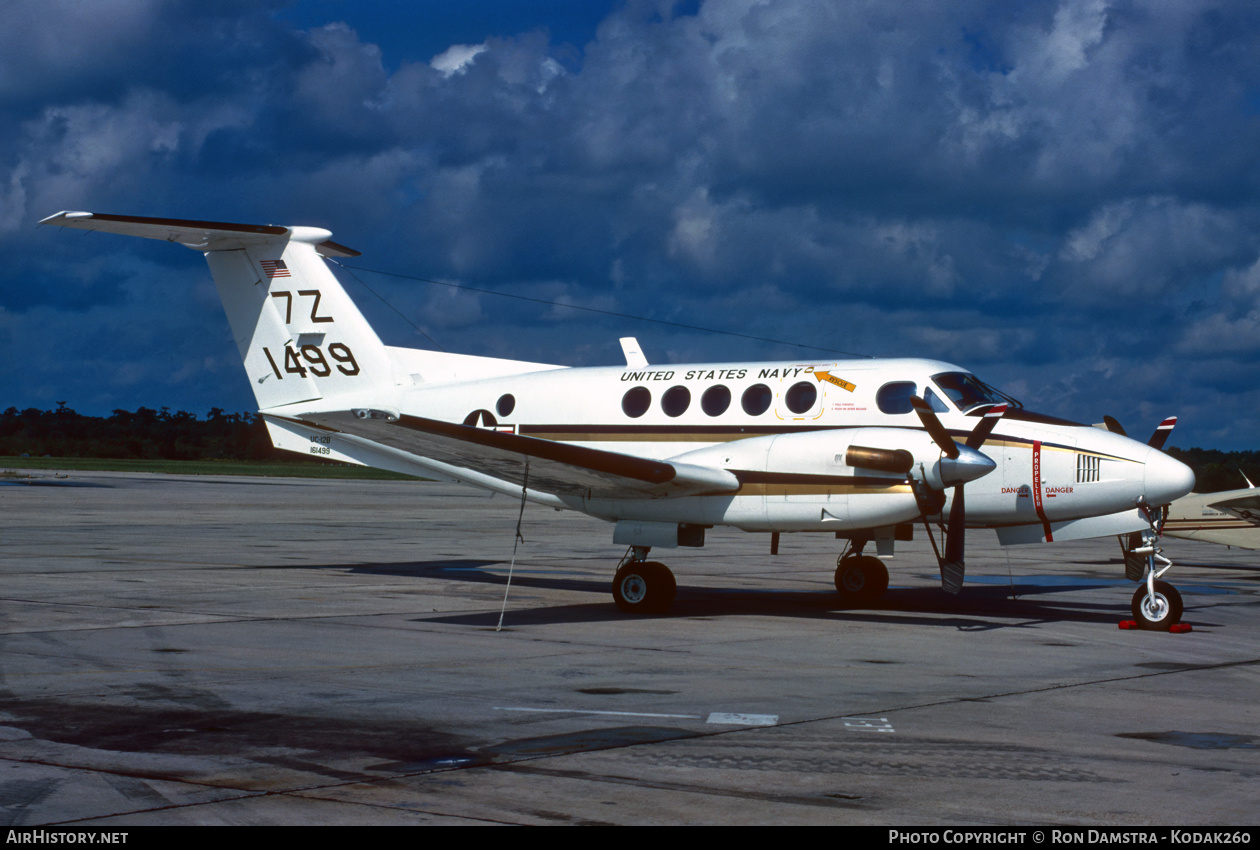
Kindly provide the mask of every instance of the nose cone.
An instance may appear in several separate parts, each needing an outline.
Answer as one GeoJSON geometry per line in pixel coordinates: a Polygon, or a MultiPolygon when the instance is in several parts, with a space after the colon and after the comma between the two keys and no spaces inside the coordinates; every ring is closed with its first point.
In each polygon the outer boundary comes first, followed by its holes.
{"type": "Polygon", "coordinates": [[[1195,474],[1188,466],[1156,449],[1150,449],[1145,462],[1144,485],[1144,495],[1149,505],[1156,506],[1164,505],[1191,492],[1195,485],[1195,474]]]}
{"type": "Polygon", "coordinates": [[[997,466],[992,459],[979,451],[960,444],[958,457],[953,459],[942,457],[940,461],[940,476],[943,483],[947,486],[953,486],[977,479],[991,472],[997,466]]]}

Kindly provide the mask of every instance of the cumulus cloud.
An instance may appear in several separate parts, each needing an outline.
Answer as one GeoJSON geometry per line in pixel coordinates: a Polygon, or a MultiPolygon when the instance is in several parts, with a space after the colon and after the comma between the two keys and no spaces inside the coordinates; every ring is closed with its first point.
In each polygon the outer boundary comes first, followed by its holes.
{"type": "Polygon", "coordinates": [[[430,61],[430,66],[447,78],[453,75],[466,73],[468,67],[478,55],[489,49],[485,43],[476,45],[457,44],[453,45],[430,61]]]}
{"type": "Polygon", "coordinates": [[[1251,250],[1248,236],[1240,230],[1244,224],[1233,212],[1195,203],[1187,203],[1171,197],[1151,197],[1120,201],[1100,206],[1085,224],[1066,233],[1062,241],[1055,278],[1063,284],[1063,298],[1079,302],[1161,296],[1197,277],[1200,281],[1251,250]]]}
{"type": "MultiPolygon", "coordinates": [[[[636,332],[647,346],[693,358],[793,356],[792,342],[887,355],[928,354],[979,368],[997,385],[1019,385],[1066,416],[1143,415],[1160,399],[1144,375],[1172,373],[1177,357],[1196,367],[1222,355],[1259,360],[1260,132],[1253,101],[1260,84],[1260,9],[1243,0],[1102,0],[814,3],[803,0],[615,4],[578,53],[547,38],[546,21],[519,33],[461,34],[436,53],[388,52],[362,35],[354,19],[292,27],[274,4],[180,0],[52,4],[15,0],[0,31],[0,100],[11,119],[0,127],[0,245],[12,259],[6,288],[25,275],[106,252],[107,264],[141,248],[28,233],[31,221],[62,208],[327,225],[382,267],[518,292],[543,291],[537,281],[565,281],[556,298],[706,326],[721,323],[784,345],[728,340],[538,309],[379,281],[382,293],[480,353],[562,362],[617,360],[616,337],[636,332]]],[[[76,285],[82,302],[127,299],[100,274],[76,285]]],[[[119,333],[120,355],[140,362],[141,337],[119,333]]],[[[179,373],[219,385],[191,354],[179,373]]],[[[37,302],[8,297],[0,308],[34,311],[37,302]]]]}
{"type": "Polygon", "coordinates": [[[75,0],[51,0],[43,3],[18,2],[7,4],[0,20],[0,100],[28,97],[32,90],[46,92],[67,85],[75,78],[109,64],[125,52],[143,49],[153,39],[163,0],[102,0],[86,3],[75,0]]]}
{"type": "Polygon", "coordinates": [[[153,183],[171,183],[183,157],[195,157],[206,136],[218,129],[240,126],[248,121],[243,110],[231,105],[210,103],[180,104],[162,92],[144,89],[127,94],[118,104],[87,103],[49,105],[37,116],[23,123],[19,140],[8,152],[8,189],[0,222],[0,232],[16,230],[34,218],[81,204],[85,199],[122,194],[151,198],[153,183]]]}

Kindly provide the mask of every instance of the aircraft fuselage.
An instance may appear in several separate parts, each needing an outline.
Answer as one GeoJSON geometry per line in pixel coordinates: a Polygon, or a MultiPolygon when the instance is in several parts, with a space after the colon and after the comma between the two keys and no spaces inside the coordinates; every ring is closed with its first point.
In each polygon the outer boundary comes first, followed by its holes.
{"type": "MultiPolygon", "coordinates": [[[[672,460],[730,470],[740,479],[738,492],[667,499],[618,499],[561,494],[564,505],[605,519],[734,526],[749,531],[842,531],[910,522],[921,513],[905,474],[855,467],[846,462],[850,445],[909,451],[928,477],[941,454],[904,399],[924,392],[933,398],[937,416],[957,441],[964,441],[990,404],[978,403],[968,416],[938,383],[939,376],[969,375],[955,364],[921,359],[873,359],[869,360],[657,365],[642,367],[557,368],[456,382],[397,387],[390,406],[403,414],[490,428],[523,436],[661,460],[672,460]]],[[[1165,504],[1189,486],[1186,468],[1146,444],[1100,429],[1017,409],[1005,415],[982,449],[996,466],[991,473],[967,484],[967,524],[977,526],[1045,524],[1130,510],[1142,497],[1151,505],[1165,504]]],[[[379,407],[386,401],[378,395],[362,403],[379,407]]]]}

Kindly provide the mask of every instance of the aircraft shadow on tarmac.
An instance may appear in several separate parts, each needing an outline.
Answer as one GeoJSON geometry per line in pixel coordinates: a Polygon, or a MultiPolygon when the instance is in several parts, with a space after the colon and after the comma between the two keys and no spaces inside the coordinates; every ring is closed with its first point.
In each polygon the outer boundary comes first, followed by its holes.
{"type": "MultiPolygon", "coordinates": [[[[941,627],[975,631],[1013,627],[1025,627],[1044,622],[1076,622],[1112,625],[1130,617],[1127,592],[1116,582],[1061,576],[1045,576],[1046,582],[1031,582],[1026,578],[1003,584],[970,584],[955,598],[934,587],[891,587],[879,602],[859,608],[844,607],[835,591],[693,587],[681,582],[670,614],[632,617],[618,611],[611,600],[611,581],[516,572],[509,599],[505,626],[668,618],[704,618],[743,615],[753,615],[941,627]],[[519,608],[530,590],[553,590],[600,595],[600,602],[519,608]],[[1116,599],[1101,603],[1071,597],[1076,593],[1115,585],[1116,599]]],[[[502,562],[468,559],[441,560],[357,565],[327,565],[356,573],[483,583],[504,586],[507,581],[502,562]]],[[[498,610],[421,618],[425,621],[481,627],[495,627],[499,617],[498,610]]]]}
{"type": "Polygon", "coordinates": [[[96,488],[113,489],[113,485],[108,483],[71,480],[56,478],[38,477],[21,477],[17,478],[0,478],[0,486],[48,487],[71,488],[96,488]]]}

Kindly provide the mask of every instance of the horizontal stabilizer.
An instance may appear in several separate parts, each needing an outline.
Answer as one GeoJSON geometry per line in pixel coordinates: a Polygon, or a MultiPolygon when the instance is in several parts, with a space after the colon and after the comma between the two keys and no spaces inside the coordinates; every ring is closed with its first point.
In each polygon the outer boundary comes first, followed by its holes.
{"type": "MultiPolygon", "coordinates": [[[[72,211],[62,211],[44,219],[39,223],[78,229],[99,231],[179,243],[199,251],[235,250],[246,245],[272,241],[291,235],[294,229],[289,227],[119,215],[72,211]]],[[[325,240],[314,243],[316,250],[324,256],[347,257],[361,256],[359,252],[336,243],[327,238],[332,234],[324,230],[325,240]]],[[[317,228],[301,228],[311,233],[317,228]]]]}
{"type": "Polygon", "coordinates": [[[358,410],[303,414],[298,421],[367,439],[406,452],[479,472],[523,487],[527,473],[529,490],[588,498],[632,499],[734,493],[740,486],[735,474],[723,469],[633,456],[495,430],[382,411],[358,410]]]}

